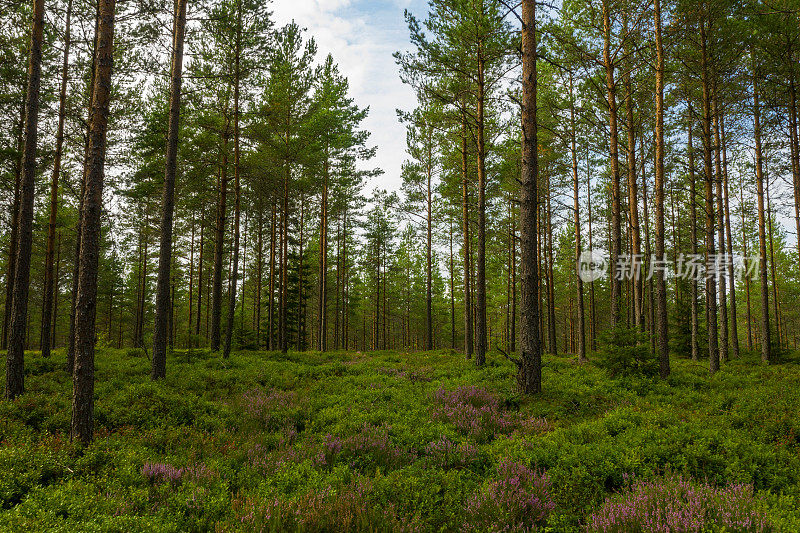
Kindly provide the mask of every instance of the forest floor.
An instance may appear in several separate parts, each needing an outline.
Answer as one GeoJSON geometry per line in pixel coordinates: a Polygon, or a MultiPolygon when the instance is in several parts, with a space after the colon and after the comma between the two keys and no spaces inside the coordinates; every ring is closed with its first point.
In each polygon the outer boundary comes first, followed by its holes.
{"type": "Polygon", "coordinates": [[[69,441],[71,379],[63,370],[63,351],[46,360],[31,352],[26,357],[26,394],[12,402],[0,401],[0,531],[475,531],[536,529],[554,531],[663,531],[666,526],[692,531],[800,531],[800,357],[788,356],[778,366],[762,367],[754,355],[728,363],[712,378],[702,363],[674,359],[672,376],[665,382],[643,378],[612,379],[593,363],[578,365],[569,357],[547,357],[544,369],[544,394],[524,399],[515,392],[513,366],[494,353],[482,370],[455,353],[234,353],[229,361],[206,351],[177,351],[168,358],[168,377],[162,384],[149,381],[149,361],[137,350],[100,350],[97,356],[96,441],[84,450],[69,441]]]}

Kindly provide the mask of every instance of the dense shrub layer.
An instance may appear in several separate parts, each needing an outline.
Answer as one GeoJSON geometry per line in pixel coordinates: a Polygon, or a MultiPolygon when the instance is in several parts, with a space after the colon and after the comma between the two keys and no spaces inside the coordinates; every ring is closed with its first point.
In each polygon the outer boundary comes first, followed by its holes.
{"type": "Polygon", "coordinates": [[[170,357],[166,382],[150,383],[147,359],[126,351],[105,350],[97,356],[97,440],[85,450],[69,442],[70,379],[63,371],[63,352],[46,361],[34,353],[27,354],[26,394],[0,407],[0,530],[263,531],[657,531],[676,520],[674,531],[800,531],[800,360],[790,357],[777,367],[761,367],[756,359],[731,362],[712,378],[700,364],[676,359],[670,380],[663,382],[613,366],[578,365],[565,358],[547,358],[544,372],[545,392],[537,398],[521,398],[513,388],[515,368],[497,356],[483,370],[451,353],[236,353],[227,362],[209,352],[177,352],[170,357]]]}

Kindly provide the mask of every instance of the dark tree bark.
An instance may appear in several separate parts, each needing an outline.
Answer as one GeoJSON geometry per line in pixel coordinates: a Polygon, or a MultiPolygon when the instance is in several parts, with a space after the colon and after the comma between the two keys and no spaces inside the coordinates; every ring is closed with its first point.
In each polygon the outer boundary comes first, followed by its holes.
{"type": "Polygon", "coordinates": [[[328,327],[327,298],[328,246],[328,220],[329,216],[328,212],[329,180],[329,162],[326,156],[323,166],[322,187],[320,211],[320,246],[319,257],[318,322],[317,337],[318,335],[317,349],[321,352],[327,351],[327,331],[328,327]]]}
{"type": "Polygon", "coordinates": [[[24,145],[20,186],[20,202],[18,220],[18,240],[14,273],[11,318],[6,370],[6,398],[13,399],[24,392],[24,358],[30,278],[30,269],[33,223],[33,208],[35,192],[37,138],[38,140],[38,123],[44,17],[44,0],[35,0],[33,4],[33,18],[29,51],[24,129],[24,145]]]}
{"type": "MultiPolygon", "coordinates": [[[[17,157],[14,172],[14,193],[12,205],[11,226],[6,275],[6,288],[2,334],[1,349],[6,350],[8,346],[8,339],[11,317],[15,271],[17,254],[20,202],[20,190],[22,174],[22,157],[17,157]]],[[[20,153],[24,150],[24,134],[26,99],[23,97],[20,108],[20,115],[17,127],[18,132],[17,139],[17,148],[20,153]]]]}
{"type": "MultiPolygon", "coordinates": [[[[712,134],[712,117],[709,63],[707,46],[708,42],[707,23],[704,19],[700,24],[702,73],[703,113],[704,177],[706,204],[706,223],[705,228],[706,236],[706,258],[707,272],[712,271],[711,266],[715,259],[716,251],[715,241],[714,176],[712,158],[713,145],[712,134]]],[[[720,366],[718,343],[717,290],[716,278],[712,275],[706,275],[707,330],[708,336],[709,368],[711,373],[717,372],[720,366]]]]}
{"type": "Polygon", "coordinates": [[[522,167],[520,189],[520,223],[521,263],[520,276],[521,294],[520,317],[520,352],[517,377],[518,384],[525,394],[541,393],[541,361],[539,295],[538,213],[539,205],[538,173],[537,74],[536,6],[534,0],[522,0],[522,54],[523,58],[522,141],[522,167]]]}
{"type": "Polygon", "coordinates": [[[611,296],[611,318],[612,326],[617,326],[621,318],[621,307],[622,289],[621,280],[617,277],[616,267],[621,251],[621,233],[620,176],[618,146],[618,114],[616,96],[616,83],[614,77],[614,71],[615,67],[612,61],[611,44],[611,33],[612,29],[609,0],[603,0],[604,45],[603,56],[606,78],[606,86],[609,109],[609,120],[610,134],[609,143],[610,153],[612,208],[611,217],[611,270],[610,274],[611,296]]]}
{"type": "Polygon", "coordinates": [[[92,104],[84,206],[81,216],[81,247],[75,327],[75,365],[73,383],[71,438],[78,438],[85,445],[93,440],[95,323],[98,268],[100,244],[102,201],[106,144],[106,137],[111,91],[111,76],[113,60],[114,0],[99,0],[98,5],[99,18],[96,54],[95,58],[96,70],[92,104]]]}
{"type": "Polygon", "coordinates": [[[766,364],[772,363],[772,351],[771,340],[767,259],[766,224],[764,193],[765,186],[764,181],[760,99],[759,74],[756,64],[757,59],[753,58],[753,108],[756,161],[756,176],[758,207],[758,227],[760,256],[759,260],[760,264],[761,304],[761,349],[762,361],[766,364]]]}
{"type": "Polygon", "coordinates": [[[486,189],[487,182],[486,167],[485,126],[485,99],[486,95],[485,72],[485,60],[481,43],[479,41],[477,55],[478,70],[477,75],[477,142],[478,176],[478,236],[476,294],[476,337],[475,342],[476,364],[481,367],[485,362],[488,343],[487,332],[486,291],[486,189]]]}
{"type": "Polygon", "coordinates": [[[461,145],[462,167],[462,203],[463,237],[464,241],[463,248],[464,283],[465,327],[465,352],[468,360],[472,357],[474,348],[473,341],[472,289],[471,284],[471,246],[469,212],[468,156],[467,151],[467,129],[466,118],[465,115],[462,119],[461,145]]]}
{"type": "Polygon", "coordinates": [[[53,169],[50,188],[50,199],[47,243],[45,265],[45,280],[41,335],[41,349],[43,357],[49,357],[51,346],[51,331],[54,302],[54,265],[59,181],[63,148],[64,130],[66,111],[67,86],[69,77],[69,53],[71,42],[71,26],[72,0],[68,0],[66,16],[64,39],[64,49],[62,67],[62,75],[59,99],[59,106],[53,169]]]}
{"type": "MultiPolygon", "coordinates": [[[[665,152],[664,129],[664,53],[661,34],[661,19],[660,0],[654,0],[654,18],[655,40],[657,56],[656,75],[656,152],[655,169],[656,235],[655,254],[657,259],[666,263],[664,217],[664,197],[665,183],[664,164],[665,152]]],[[[668,338],[668,323],[665,272],[661,269],[657,274],[657,341],[660,366],[660,375],[663,380],[670,375],[670,368],[668,338]]]]}
{"type": "Polygon", "coordinates": [[[223,358],[228,359],[231,351],[237,293],[238,272],[239,268],[241,209],[240,151],[240,94],[241,72],[241,47],[242,19],[241,4],[237,2],[237,22],[235,52],[234,89],[234,202],[234,228],[233,263],[229,291],[229,301],[226,334],[223,354],[223,358]]]}
{"type": "Polygon", "coordinates": [[[225,123],[222,135],[222,159],[220,168],[219,179],[217,216],[215,232],[215,243],[212,296],[210,344],[211,350],[215,352],[219,351],[221,343],[221,330],[223,269],[225,238],[225,231],[227,211],[228,167],[229,118],[227,108],[224,112],[225,116],[225,123]]]}
{"type": "MultiPolygon", "coordinates": [[[[691,102],[688,107],[688,148],[690,197],[689,201],[690,215],[691,248],[691,252],[695,257],[698,253],[697,214],[697,202],[695,157],[693,143],[693,123],[694,119],[691,102]]],[[[691,289],[690,288],[691,308],[691,356],[694,361],[699,360],[699,321],[698,288],[696,279],[690,279],[691,289]]]]}
{"type": "Polygon", "coordinates": [[[186,19],[187,0],[177,0],[174,17],[173,48],[171,75],[169,126],[166,148],[166,164],[161,213],[159,261],[158,271],[153,342],[152,371],[151,376],[153,380],[163,379],[166,375],[167,330],[168,323],[166,319],[170,306],[170,280],[172,261],[172,247],[175,181],[177,169],[177,156],[179,137],[183,54],[186,19]]]}
{"type": "MultiPolygon", "coordinates": [[[[718,232],[717,237],[719,254],[724,258],[727,252],[725,241],[723,179],[723,175],[721,159],[721,141],[719,121],[720,114],[718,98],[718,91],[715,84],[713,103],[713,118],[715,152],[716,190],[717,211],[716,215],[718,232]]],[[[727,280],[725,274],[721,272],[719,276],[719,299],[720,321],[720,359],[723,363],[728,361],[728,351],[729,343],[728,332],[727,280]]]]}
{"type": "MultiPolygon", "coordinates": [[[[631,77],[632,63],[630,58],[632,54],[629,37],[626,41],[626,63],[623,72],[623,82],[625,90],[626,129],[627,147],[628,187],[628,198],[631,251],[633,257],[638,258],[641,253],[641,235],[639,218],[638,203],[639,198],[638,191],[636,149],[636,136],[635,132],[633,92],[631,77]]],[[[633,289],[632,294],[633,303],[631,307],[634,327],[640,330],[644,329],[643,296],[643,281],[641,276],[636,276],[631,280],[633,289]]],[[[628,33],[627,15],[624,13],[624,33],[628,33]]],[[[656,27],[657,37],[657,47],[660,42],[660,31],[656,27]]]]}
{"type": "MultiPolygon", "coordinates": [[[[581,234],[580,197],[579,193],[580,189],[576,140],[575,106],[573,90],[573,79],[570,73],[570,139],[572,162],[573,184],[573,202],[575,234],[575,254],[576,274],[582,252],[581,234]]],[[[577,274],[576,279],[577,313],[577,330],[576,351],[580,362],[587,361],[585,341],[585,321],[583,280],[577,274]]],[[[634,196],[634,202],[638,201],[637,196],[634,196]]],[[[638,214],[637,216],[637,232],[638,230],[638,214]]]]}
{"type": "Polygon", "coordinates": [[[205,211],[203,210],[201,214],[200,237],[199,248],[198,271],[198,287],[197,310],[195,334],[196,342],[199,348],[199,341],[201,328],[202,308],[203,284],[204,249],[205,211]]]}

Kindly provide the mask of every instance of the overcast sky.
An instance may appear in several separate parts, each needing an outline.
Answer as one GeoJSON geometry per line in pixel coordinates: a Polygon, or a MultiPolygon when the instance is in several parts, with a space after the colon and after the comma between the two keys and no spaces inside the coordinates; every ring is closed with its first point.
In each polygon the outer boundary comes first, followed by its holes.
{"type": "Polygon", "coordinates": [[[401,83],[392,54],[396,51],[409,49],[408,31],[403,17],[404,9],[408,9],[420,18],[426,18],[427,0],[273,0],[272,8],[277,25],[281,26],[294,20],[317,40],[320,61],[330,52],[350,83],[351,95],[359,106],[371,108],[363,127],[372,133],[371,144],[379,148],[373,165],[384,169],[385,175],[374,179],[368,188],[378,186],[394,189],[399,188],[401,164],[405,157],[405,129],[398,123],[395,110],[399,108],[409,110],[416,106],[412,90],[401,83]]]}

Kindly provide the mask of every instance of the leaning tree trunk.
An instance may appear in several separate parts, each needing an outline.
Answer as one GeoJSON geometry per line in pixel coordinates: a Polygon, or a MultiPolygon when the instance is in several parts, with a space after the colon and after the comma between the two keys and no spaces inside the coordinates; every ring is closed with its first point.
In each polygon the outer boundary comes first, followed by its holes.
{"type": "Polygon", "coordinates": [[[33,19],[30,42],[24,128],[24,144],[22,170],[20,186],[20,204],[18,222],[18,238],[16,263],[13,281],[14,284],[6,372],[6,398],[12,399],[24,392],[24,357],[30,278],[30,264],[31,258],[36,169],[36,156],[38,132],[38,123],[44,17],[44,0],[35,0],[33,6],[33,19]]]}
{"type": "Polygon", "coordinates": [[[153,344],[152,371],[151,376],[153,380],[162,379],[166,376],[167,329],[168,323],[167,316],[170,311],[170,280],[172,260],[173,217],[174,207],[174,193],[176,175],[180,117],[183,53],[186,18],[187,0],[177,0],[174,21],[169,120],[169,128],[166,149],[166,164],[162,203],[159,261],[156,297],[153,344]]]}
{"type": "Polygon", "coordinates": [[[59,180],[63,147],[68,77],[69,53],[71,42],[71,24],[72,0],[69,0],[66,15],[62,69],[62,75],[59,99],[59,109],[53,170],[51,179],[47,245],[45,264],[45,280],[41,335],[41,349],[43,357],[49,357],[51,348],[51,331],[54,302],[54,267],[59,180]]]}
{"type": "Polygon", "coordinates": [[[85,445],[93,440],[95,326],[98,265],[100,251],[101,221],[107,125],[111,92],[111,75],[113,60],[113,44],[115,0],[99,0],[98,7],[99,16],[97,44],[95,60],[96,72],[92,102],[84,207],[81,217],[81,248],[75,325],[75,363],[73,383],[71,438],[79,438],[85,445]]]}

